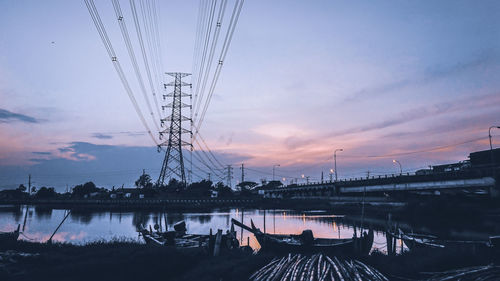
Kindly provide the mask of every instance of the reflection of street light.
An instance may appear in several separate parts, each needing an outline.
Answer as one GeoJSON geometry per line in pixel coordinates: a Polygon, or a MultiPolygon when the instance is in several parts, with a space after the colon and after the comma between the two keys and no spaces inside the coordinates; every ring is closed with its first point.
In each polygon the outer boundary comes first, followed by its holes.
{"type": "Polygon", "coordinates": [[[273,165],[273,182],[275,179],[275,168],[280,166],[278,163],[277,165],[273,165]]]}
{"type": "Polygon", "coordinates": [[[399,165],[400,169],[400,175],[402,175],[402,167],[401,163],[397,160],[395,160],[394,158],[393,163],[397,163],[399,165]]]}
{"type": "Polygon", "coordinates": [[[332,179],[332,178],[334,171],[333,169],[330,169],[330,173],[329,174],[330,178],[330,182],[334,181],[332,179]]]}
{"type": "Polygon", "coordinates": [[[336,152],[339,151],[343,151],[343,149],[335,149],[334,152],[334,167],[335,177],[335,181],[337,181],[338,180],[337,175],[336,157],[336,152]]]}

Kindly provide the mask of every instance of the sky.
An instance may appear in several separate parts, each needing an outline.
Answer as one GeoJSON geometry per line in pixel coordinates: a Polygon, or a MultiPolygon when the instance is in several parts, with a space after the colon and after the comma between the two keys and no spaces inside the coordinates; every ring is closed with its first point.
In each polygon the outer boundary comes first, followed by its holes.
{"type": "MultiPolygon", "coordinates": [[[[333,151],[337,148],[337,171],[340,178],[398,173],[399,169],[391,160],[398,159],[405,173],[430,166],[466,160],[470,152],[489,149],[488,128],[500,123],[500,1],[274,1],[246,0],[244,4],[216,87],[200,132],[213,153],[223,165],[232,164],[234,185],[241,177],[240,164],[245,163],[247,180],[271,179],[274,165],[276,178],[284,178],[286,182],[304,175],[319,181],[323,170],[325,179],[329,179],[328,171],[333,167],[333,151]]],[[[159,174],[163,157],[145,130],[108,56],[84,1],[0,1],[0,188],[10,188],[26,183],[30,173],[36,186],[54,186],[59,190],[90,180],[101,186],[131,186],[144,168],[155,179],[159,174]]],[[[192,72],[196,56],[197,21],[200,7],[204,7],[209,1],[159,1],[158,7],[161,56],[164,72],[192,72]]],[[[155,137],[159,118],[150,118],[148,108],[137,81],[110,1],[96,1],[97,9],[137,100],[155,137]]],[[[140,53],[129,1],[119,1],[138,57],[140,53]]],[[[235,2],[229,0],[222,25],[221,42],[235,2]]],[[[492,129],[493,145],[500,146],[500,130],[492,129]]],[[[208,177],[207,171],[199,170],[193,179],[208,177]]]]}

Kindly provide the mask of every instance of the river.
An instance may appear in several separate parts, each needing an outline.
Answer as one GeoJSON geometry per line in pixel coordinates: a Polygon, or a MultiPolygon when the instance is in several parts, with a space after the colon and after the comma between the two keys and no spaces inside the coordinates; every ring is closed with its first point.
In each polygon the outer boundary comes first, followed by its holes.
{"type": "MultiPolygon", "coordinates": [[[[136,230],[141,225],[148,227],[157,224],[172,229],[174,224],[182,220],[186,222],[188,233],[201,234],[208,234],[211,228],[215,234],[217,229],[228,230],[231,226],[231,219],[243,220],[245,224],[250,225],[250,219],[261,229],[269,233],[284,234],[298,234],[305,229],[311,229],[315,237],[332,238],[351,238],[356,230],[359,236],[359,230],[362,224],[367,232],[368,225],[378,225],[378,231],[376,226],[374,242],[372,250],[386,252],[386,241],[384,229],[384,221],[378,220],[362,219],[352,220],[343,215],[319,210],[304,211],[247,209],[230,208],[196,212],[172,212],[162,213],[158,212],[138,211],[123,212],[111,211],[82,212],[72,211],[53,238],[54,241],[78,244],[97,241],[126,240],[135,241],[143,243],[136,230]]],[[[0,231],[13,231],[19,224],[24,230],[19,239],[40,242],[47,241],[69,210],[47,208],[38,206],[12,206],[2,205],[0,209],[0,231]]],[[[240,243],[246,246],[248,242],[253,249],[258,250],[260,246],[253,235],[236,227],[240,243]]],[[[399,240],[397,250],[406,249],[399,240]]],[[[479,235],[480,239],[487,239],[487,234],[479,235]]],[[[412,226],[402,223],[401,226],[407,228],[412,226]]]]}

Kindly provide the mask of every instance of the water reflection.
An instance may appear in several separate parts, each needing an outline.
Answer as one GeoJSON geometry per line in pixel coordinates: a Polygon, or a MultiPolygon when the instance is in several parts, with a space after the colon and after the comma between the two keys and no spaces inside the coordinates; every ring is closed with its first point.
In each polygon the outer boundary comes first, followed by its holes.
{"type": "MultiPolygon", "coordinates": [[[[124,212],[93,212],[73,211],[67,221],[63,224],[52,240],[74,243],[81,243],[98,240],[129,239],[142,242],[138,235],[137,230],[142,226],[149,228],[157,224],[163,229],[172,229],[174,224],[182,220],[186,221],[188,233],[201,234],[208,234],[211,228],[214,233],[219,229],[226,230],[231,227],[231,219],[234,218],[248,225],[253,221],[256,226],[267,233],[286,234],[299,234],[305,229],[311,229],[315,237],[334,238],[352,238],[355,232],[359,235],[361,231],[366,231],[371,226],[375,231],[373,249],[387,253],[387,241],[385,232],[388,222],[382,218],[360,218],[352,216],[345,216],[323,211],[312,211],[300,212],[288,210],[226,209],[220,209],[209,212],[150,212],[146,211],[124,212]]],[[[0,231],[12,231],[18,224],[25,225],[25,230],[21,239],[40,241],[46,241],[64,217],[65,210],[59,210],[42,207],[25,206],[11,207],[0,207],[0,231]]],[[[452,236],[457,233],[462,236],[470,234],[487,238],[492,232],[480,232],[476,225],[472,228],[467,224],[456,226],[447,226],[447,229],[431,229],[401,221],[397,223],[401,228],[418,230],[418,232],[443,232],[448,231],[447,235],[452,236]]],[[[245,246],[248,242],[255,250],[261,247],[253,235],[236,227],[238,233],[237,237],[245,246]]],[[[406,248],[401,240],[396,240],[396,253],[406,248]]],[[[487,229],[499,229],[498,224],[485,222],[487,229]]]]}
{"type": "Polygon", "coordinates": [[[71,220],[86,225],[91,223],[93,217],[97,215],[97,213],[85,212],[79,211],[75,211],[73,210],[70,215],[71,220]]]}
{"type": "Polygon", "coordinates": [[[35,215],[37,218],[37,220],[50,220],[52,215],[53,210],[54,209],[43,206],[35,206],[35,215]]]}

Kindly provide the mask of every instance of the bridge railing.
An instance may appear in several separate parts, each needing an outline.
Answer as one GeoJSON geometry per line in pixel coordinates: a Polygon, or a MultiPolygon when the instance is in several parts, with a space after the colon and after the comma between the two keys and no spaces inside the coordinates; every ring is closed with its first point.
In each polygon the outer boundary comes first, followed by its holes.
{"type": "Polygon", "coordinates": [[[335,181],[313,182],[306,184],[296,184],[284,186],[281,188],[288,189],[321,186],[329,185],[339,187],[353,187],[363,185],[379,185],[416,182],[439,181],[477,178],[484,177],[494,177],[500,175],[500,167],[484,169],[471,168],[457,171],[443,172],[435,172],[423,175],[412,173],[400,174],[380,175],[378,176],[342,179],[336,182],[335,181]]]}

